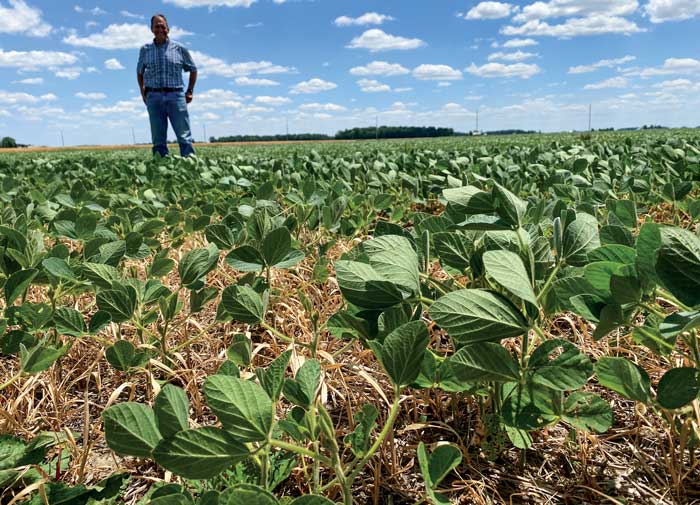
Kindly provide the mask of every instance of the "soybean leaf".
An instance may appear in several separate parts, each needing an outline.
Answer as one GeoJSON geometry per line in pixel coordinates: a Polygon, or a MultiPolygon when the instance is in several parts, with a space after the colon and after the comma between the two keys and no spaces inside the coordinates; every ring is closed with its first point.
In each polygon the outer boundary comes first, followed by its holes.
{"type": "Polygon", "coordinates": [[[250,484],[238,484],[223,491],[219,498],[219,505],[279,505],[278,501],[271,493],[260,487],[250,484]]]}
{"type": "Polygon", "coordinates": [[[154,413],[152,409],[142,404],[133,402],[125,402],[108,408],[102,414],[106,440],[109,447],[118,454],[126,456],[134,456],[144,458],[150,457],[153,449],[162,438],[157,428],[154,413]]]}
{"type": "Polygon", "coordinates": [[[262,241],[260,252],[267,266],[273,266],[284,261],[291,250],[291,236],[287,227],[280,227],[269,232],[262,241]]]}
{"type": "Polygon", "coordinates": [[[21,270],[14,273],[5,281],[4,289],[6,306],[11,306],[16,299],[25,292],[39,272],[35,269],[28,269],[26,270],[21,270]]]}
{"type": "Polygon", "coordinates": [[[613,413],[609,404],[598,395],[588,392],[578,391],[571,394],[566,400],[562,417],[564,421],[581,430],[602,433],[608,430],[612,424],[613,420],[613,413]]]}
{"type": "Polygon", "coordinates": [[[519,367],[509,352],[501,344],[490,342],[479,342],[462,348],[445,362],[454,378],[461,382],[506,382],[519,380],[519,367]]]}
{"type": "Polygon", "coordinates": [[[485,290],[477,289],[464,289],[449,293],[436,301],[429,309],[430,316],[458,342],[469,343],[488,341],[497,341],[502,339],[522,335],[529,327],[524,317],[511,302],[502,296],[485,290]]]}
{"type": "Polygon", "coordinates": [[[486,273],[503,288],[512,294],[524,301],[529,303],[534,307],[538,307],[537,299],[532,286],[531,281],[520,256],[512,252],[503,250],[492,250],[484,253],[482,257],[486,273]]]}
{"type": "Polygon", "coordinates": [[[153,457],[159,465],[171,471],[177,475],[190,479],[210,479],[248,456],[249,452],[246,446],[232,435],[221,429],[213,427],[204,427],[195,429],[187,429],[176,433],[172,436],[161,440],[153,450],[153,457]]]}
{"type": "Polygon", "coordinates": [[[125,340],[119,340],[105,350],[105,356],[110,365],[119,370],[125,372],[129,370],[134,365],[136,356],[136,348],[129,342],[125,340]]]}
{"type": "Polygon", "coordinates": [[[420,467],[428,489],[434,490],[450,472],[460,464],[462,459],[462,454],[459,448],[452,444],[444,444],[438,445],[432,453],[428,455],[424,442],[420,442],[418,448],[418,458],[420,467]]]}
{"type": "Polygon", "coordinates": [[[180,431],[187,429],[189,425],[188,420],[189,403],[186,394],[183,389],[167,383],[161,390],[157,396],[154,403],[154,411],[159,431],[166,438],[171,436],[180,431]]]}
{"type": "Polygon", "coordinates": [[[402,302],[404,298],[396,283],[385,279],[370,265],[354,261],[339,260],[335,264],[337,280],[341,291],[346,300],[359,307],[371,309],[381,309],[393,306],[402,302]]]}
{"type": "Polygon", "coordinates": [[[618,357],[602,357],[594,366],[594,368],[600,384],[616,392],[629,399],[639,401],[644,403],[648,403],[650,399],[650,379],[646,372],[642,368],[626,359],[618,357]]]}
{"type": "Polygon", "coordinates": [[[290,505],[335,505],[335,503],[324,497],[315,495],[305,495],[295,499],[291,501],[290,505]]]}
{"type": "Polygon", "coordinates": [[[451,267],[463,272],[470,266],[470,259],[474,252],[473,241],[468,238],[463,234],[458,232],[440,232],[433,235],[433,239],[436,253],[442,265],[451,267]]]}
{"type": "Polygon", "coordinates": [[[86,326],[82,314],[77,310],[66,307],[59,307],[54,312],[54,322],[57,332],[61,334],[77,337],[83,336],[86,332],[86,326]]]}
{"type": "Polygon", "coordinates": [[[353,432],[345,436],[344,441],[346,444],[350,444],[352,452],[355,456],[360,458],[365,456],[370,447],[370,439],[372,431],[377,427],[376,420],[378,416],[378,411],[374,405],[370,404],[364,404],[361,410],[354,415],[355,428],[353,432]]]}
{"type": "Polygon", "coordinates": [[[656,273],[664,285],[674,296],[687,305],[692,306],[700,305],[700,237],[689,231],[681,228],[665,226],[661,228],[661,243],[657,255],[655,266],[656,273]]]}
{"type": "Polygon", "coordinates": [[[265,261],[257,249],[248,245],[244,245],[233,250],[226,256],[225,261],[234,269],[245,272],[258,272],[263,270],[265,263],[265,261]]]}
{"type": "Polygon", "coordinates": [[[319,385],[321,373],[321,368],[319,362],[313,358],[305,361],[298,371],[294,379],[287,379],[284,383],[283,391],[286,398],[293,403],[307,410],[308,410],[313,403],[316,390],[319,385]]]}
{"type": "Polygon", "coordinates": [[[244,334],[236,333],[233,337],[232,342],[227,351],[227,358],[238,366],[247,366],[251,363],[252,349],[252,344],[251,339],[244,334]]]}
{"type": "Polygon", "coordinates": [[[577,347],[569,342],[559,339],[544,341],[534,352],[527,363],[532,375],[532,381],[553,389],[563,391],[577,389],[585,384],[593,372],[593,367],[588,357],[579,351],[577,347]]]}
{"type": "Polygon", "coordinates": [[[527,210],[527,202],[520,199],[514,194],[499,184],[495,183],[492,192],[493,204],[497,214],[506,221],[513,227],[519,227],[522,223],[523,218],[527,210]]]}
{"type": "Polygon", "coordinates": [[[669,409],[675,409],[680,408],[688,404],[698,397],[700,390],[700,370],[696,368],[686,367],[672,368],[665,373],[659,382],[657,390],[657,400],[662,407],[669,409]]]}
{"type": "Polygon", "coordinates": [[[412,294],[419,293],[420,289],[418,256],[407,239],[403,236],[391,235],[385,235],[363,243],[363,249],[369,257],[370,265],[379,275],[412,294]]]}
{"type": "Polygon", "coordinates": [[[429,340],[427,328],[422,321],[411,321],[396,329],[386,337],[381,349],[381,361],[383,366],[395,385],[400,387],[410,384],[415,381],[418,376],[423,356],[429,340]]]}
{"type": "Polygon", "coordinates": [[[68,352],[72,344],[67,344],[61,347],[55,347],[47,345],[42,342],[40,342],[28,349],[21,342],[19,346],[20,360],[20,366],[23,373],[30,374],[35,374],[48,369],[51,365],[68,352]]]}
{"type": "Polygon", "coordinates": [[[600,242],[598,228],[598,221],[594,216],[584,213],[577,213],[575,220],[569,223],[564,230],[562,248],[563,258],[568,264],[576,266],[584,266],[588,261],[588,254],[600,246],[600,242]]]}
{"type": "Polygon", "coordinates": [[[78,278],[65,259],[54,257],[43,259],[42,264],[43,268],[52,276],[60,281],[77,282],[78,278]]]}
{"type": "Polygon", "coordinates": [[[230,376],[216,375],[207,378],[204,389],[208,405],[220,420],[225,430],[235,436],[239,441],[248,442],[265,440],[271,428],[273,419],[272,410],[272,401],[263,388],[254,383],[230,376]]]}
{"type": "Polygon", "coordinates": [[[137,294],[135,290],[132,286],[128,285],[121,289],[112,289],[102,290],[97,293],[96,302],[100,310],[107,312],[111,317],[112,322],[117,323],[122,323],[130,320],[134,313],[137,303],[137,294]]]}
{"type": "Polygon", "coordinates": [[[289,350],[282,353],[265,368],[256,368],[256,375],[261,385],[270,398],[275,402],[278,401],[284,385],[284,376],[292,351],[289,350]]]}
{"type": "Polygon", "coordinates": [[[221,301],[217,315],[218,320],[233,320],[251,324],[257,324],[263,321],[265,312],[265,308],[262,297],[252,287],[245,285],[230,285],[223,290],[221,301]]]}

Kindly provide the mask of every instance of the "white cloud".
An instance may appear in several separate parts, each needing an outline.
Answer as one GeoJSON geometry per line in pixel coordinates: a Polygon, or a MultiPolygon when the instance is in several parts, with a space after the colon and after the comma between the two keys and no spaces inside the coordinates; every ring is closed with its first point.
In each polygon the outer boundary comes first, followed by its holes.
{"type": "Polygon", "coordinates": [[[187,9],[195,7],[207,7],[211,8],[218,7],[249,7],[258,0],[162,0],[166,3],[172,4],[178,7],[186,8],[187,9]]]}
{"type": "Polygon", "coordinates": [[[677,21],[689,19],[700,15],[700,3],[696,0],[649,0],[644,9],[653,23],[660,23],[668,21],[677,21]]]}
{"type": "Polygon", "coordinates": [[[337,88],[337,84],[317,78],[312,78],[312,79],[298,83],[292,87],[290,93],[295,94],[313,94],[334,89],[337,88]]]}
{"type": "Polygon", "coordinates": [[[313,103],[306,103],[299,106],[298,109],[302,111],[325,112],[343,112],[347,110],[345,107],[332,103],[319,103],[315,102],[313,103]]]}
{"type": "Polygon", "coordinates": [[[504,78],[517,77],[527,79],[541,72],[540,66],[534,64],[516,63],[511,65],[493,62],[479,66],[472,64],[464,70],[479,77],[492,78],[504,78]]]}
{"type": "Polygon", "coordinates": [[[469,95],[464,98],[464,99],[470,101],[481,101],[483,98],[483,96],[477,95],[469,95]]]}
{"type": "Polygon", "coordinates": [[[132,13],[129,11],[125,10],[121,10],[120,13],[122,16],[135,19],[145,19],[145,16],[138,14],[132,13]]]}
{"type": "Polygon", "coordinates": [[[425,42],[417,38],[407,38],[388,34],[380,29],[371,29],[366,31],[361,35],[352,39],[351,43],[346,47],[355,49],[356,48],[366,49],[371,52],[375,52],[391,50],[410,50],[425,46],[425,42]]]}
{"type": "Polygon", "coordinates": [[[111,105],[94,105],[89,107],[83,108],[80,112],[81,115],[93,116],[97,117],[118,115],[119,114],[136,115],[144,111],[144,105],[140,96],[127,100],[121,100],[111,105]]]}
{"type": "Polygon", "coordinates": [[[667,80],[653,85],[654,88],[675,89],[686,90],[694,85],[691,80],[685,79],[676,79],[674,80],[667,80]]]}
{"type": "Polygon", "coordinates": [[[563,23],[551,25],[547,22],[536,19],[527,22],[520,26],[509,25],[502,28],[499,33],[510,36],[549,36],[561,38],[571,38],[579,36],[587,36],[614,33],[619,33],[627,35],[646,31],[635,23],[625,18],[613,16],[599,15],[594,15],[589,17],[568,19],[563,23]]]}
{"type": "Polygon", "coordinates": [[[636,57],[628,55],[623,57],[614,59],[604,59],[589,65],[581,65],[568,68],[568,74],[579,74],[592,72],[600,68],[611,68],[615,66],[634,61],[636,57]]]}
{"type": "Polygon", "coordinates": [[[43,84],[44,80],[42,77],[38,77],[34,78],[27,78],[15,81],[12,81],[13,83],[29,85],[36,85],[43,84]]]}
{"type": "Polygon", "coordinates": [[[462,79],[462,72],[447,65],[439,64],[422,64],[415,68],[412,73],[415,78],[421,80],[434,80],[445,81],[458,80],[462,79]]]}
{"type": "Polygon", "coordinates": [[[534,53],[519,51],[511,53],[499,52],[491,53],[488,57],[489,61],[497,60],[510,61],[521,61],[538,56],[538,53],[534,53]]]}
{"type": "Polygon", "coordinates": [[[256,22],[252,23],[248,23],[244,25],[244,28],[255,28],[263,26],[263,23],[261,22],[256,22]]]}
{"type": "Polygon", "coordinates": [[[79,98],[87,100],[101,100],[106,98],[106,94],[99,92],[91,92],[87,93],[83,92],[78,92],[74,94],[78,98],[79,98]]]}
{"type": "Polygon", "coordinates": [[[568,17],[606,16],[619,17],[630,15],[636,12],[639,5],[637,0],[551,0],[547,2],[537,1],[522,8],[522,11],[512,19],[517,23],[528,22],[534,20],[540,20],[549,18],[568,17]]]}
{"type": "Polygon", "coordinates": [[[116,58],[112,58],[105,60],[104,64],[106,69],[113,70],[121,70],[125,68],[116,58]]]}
{"type": "Polygon", "coordinates": [[[41,10],[30,6],[23,0],[9,0],[9,5],[7,8],[0,2],[0,33],[21,34],[37,37],[44,37],[49,35],[52,31],[52,27],[42,19],[42,14],[41,10]]]}
{"type": "Polygon", "coordinates": [[[267,61],[254,61],[234,63],[229,63],[219,58],[214,57],[198,51],[189,51],[200,72],[228,77],[246,76],[252,74],[268,74],[291,73],[296,70],[292,67],[288,67],[277,65],[267,61]]]}
{"type": "Polygon", "coordinates": [[[91,15],[97,16],[107,14],[107,11],[104,10],[97,6],[90,10],[91,15]]]}
{"type": "Polygon", "coordinates": [[[413,90],[413,88],[411,87],[397,87],[399,88],[395,88],[392,90],[396,93],[400,93],[409,92],[413,90]]]}
{"type": "Polygon", "coordinates": [[[438,85],[438,87],[448,87],[452,85],[452,82],[439,82],[438,85]]]}
{"type": "Polygon", "coordinates": [[[360,87],[361,91],[369,93],[382,92],[390,92],[392,88],[388,85],[372,79],[361,79],[356,82],[360,87]]]}
{"type": "Polygon", "coordinates": [[[511,4],[494,1],[485,1],[480,3],[468,11],[464,18],[469,20],[490,19],[497,19],[506,17],[516,10],[517,8],[511,4]]]}
{"type": "Polygon", "coordinates": [[[66,67],[55,71],[54,74],[56,77],[63,78],[70,80],[74,80],[78,78],[81,74],[83,70],[81,67],[66,67]]]}
{"type": "Polygon", "coordinates": [[[391,21],[395,19],[390,16],[373,12],[368,12],[356,18],[352,18],[347,16],[341,16],[335,19],[334,24],[341,27],[352,26],[380,25],[387,21],[391,21]]]}
{"type": "Polygon", "coordinates": [[[623,72],[627,76],[638,76],[645,78],[662,75],[684,75],[698,73],[700,72],[700,59],[696,60],[691,58],[667,58],[661,67],[650,67],[639,70],[631,70],[623,72]]]}
{"type": "Polygon", "coordinates": [[[257,96],[254,101],[257,103],[263,104],[271,106],[278,106],[287,104],[292,102],[290,98],[279,96],[257,96]]]}
{"type": "MultiPolygon", "coordinates": [[[[122,24],[112,24],[107,27],[101,32],[92,34],[84,37],[80,37],[74,33],[63,38],[63,42],[75,46],[88,47],[104,49],[132,49],[139,48],[153,39],[153,35],[149,28],[144,24],[135,24],[126,23],[122,24]]],[[[192,33],[174,26],[170,29],[170,36],[175,39],[191,35],[192,33]]]]}
{"type": "Polygon", "coordinates": [[[507,48],[518,48],[531,46],[538,45],[538,42],[533,39],[528,38],[524,39],[516,38],[508,40],[502,44],[502,47],[507,48]]]}
{"type": "Polygon", "coordinates": [[[233,91],[216,88],[198,93],[197,97],[190,106],[193,111],[230,109],[238,109],[243,107],[243,98],[233,91]]]}
{"type": "Polygon", "coordinates": [[[615,77],[596,83],[584,85],[584,89],[591,90],[595,90],[615,88],[627,88],[629,84],[626,78],[620,77],[615,77]]]}
{"type": "Polygon", "coordinates": [[[44,101],[53,101],[58,98],[55,94],[51,93],[43,95],[37,96],[22,92],[11,92],[0,90],[0,103],[12,105],[24,103],[30,103],[32,104],[44,101]]]}
{"type": "Polygon", "coordinates": [[[371,76],[375,75],[382,76],[387,76],[404,75],[410,73],[408,69],[399,64],[382,61],[373,61],[364,66],[352,67],[349,72],[353,75],[366,76],[371,76]]]}
{"type": "Polygon", "coordinates": [[[276,86],[280,84],[279,82],[268,79],[256,78],[251,78],[244,76],[235,79],[235,84],[242,86],[276,86]]]}
{"type": "Polygon", "coordinates": [[[71,53],[52,51],[4,51],[0,48],[0,67],[15,67],[23,69],[29,69],[43,67],[56,67],[73,64],[78,61],[78,57],[71,53]]]}

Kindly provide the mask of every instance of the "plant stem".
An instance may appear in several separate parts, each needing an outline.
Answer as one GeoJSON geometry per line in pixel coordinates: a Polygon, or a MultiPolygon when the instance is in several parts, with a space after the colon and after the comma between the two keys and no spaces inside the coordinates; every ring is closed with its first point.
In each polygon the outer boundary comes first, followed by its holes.
{"type": "Polygon", "coordinates": [[[431,306],[434,302],[434,300],[428,298],[423,296],[418,296],[420,297],[416,297],[416,300],[421,302],[429,306],[431,306]]]}
{"type": "Polygon", "coordinates": [[[274,335],[285,342],[295,344],[295,340],[280,332],[266,322],[262,321],[260,324],[261,326],[269,331],[274,335]]]}
{"type": "Polygon", "coordinates": [[[546,295],[550,288],[552,283],[559,271],[562,265],[562,262],[558,262],[547,280],[537,296],[537,302],[540,302],[542,298],[546,295]]]}
{"type": "Polygon", "coordinates": [[[299,454],[300,455],[309,457],[317,459],[325,465],[332,467],[333,463],[330,459],[320,454],[306,448],[280,440],[272,438],[274,439],[270,439],[270,446],[275,447],[299,454]]]}
{"type": "Polygon", "coordinates": [[[0,385],[0,391],[1,391],[8,387],[18,380],[20,379],[24,372],[20,371],[12,377],[6,382],[4,384],[0,385]]]}

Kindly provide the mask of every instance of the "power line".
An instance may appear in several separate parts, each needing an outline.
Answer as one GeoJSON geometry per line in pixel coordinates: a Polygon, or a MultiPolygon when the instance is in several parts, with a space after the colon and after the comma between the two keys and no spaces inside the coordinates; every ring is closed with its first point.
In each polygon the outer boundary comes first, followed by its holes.
{"type": "Polygon", "coordinates": [[[592,124],[591,122],[592,120],[592,104],[589,104],[588,117],[588,130],[589,132],[593,130],[591,128],[592,124]]]}

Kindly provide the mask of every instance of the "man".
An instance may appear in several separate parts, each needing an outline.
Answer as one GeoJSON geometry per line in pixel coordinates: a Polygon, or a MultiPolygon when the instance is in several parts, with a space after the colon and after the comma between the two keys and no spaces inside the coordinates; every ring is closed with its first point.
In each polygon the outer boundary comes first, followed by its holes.
{"type": "Polygon", "coordinates": [[[166,18],[161,14],[156,14],[151,19],[151,30],[154,35],[153,43],[146,44],[140,50],[137,68],[137,78],[142,97],[148,111],[152,137],[153,151],[163,157],[168,155],[167,140],[167,129],[169,120],[177,137],[181,156],[187,156],[194,153],[192,137],[187,106],[192,101],[194,88],[197,77],[197,69],[187,49],[180,44],[168,38],[169,28],[166,18]],[[182,71],[189,72],[189,83],[186,91],[183,86],[182,71]]]}

